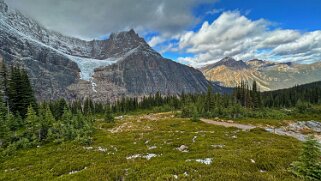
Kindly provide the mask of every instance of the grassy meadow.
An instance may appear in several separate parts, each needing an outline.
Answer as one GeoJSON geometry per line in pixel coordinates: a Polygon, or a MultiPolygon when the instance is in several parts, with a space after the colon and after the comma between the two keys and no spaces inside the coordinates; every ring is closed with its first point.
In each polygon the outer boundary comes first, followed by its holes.
{"type": "Polygon", "coordinates": [[[259,129],[248,131],[242,131],[235,128],[228,128],[197,122],[193,122],[188,119],[177,118],[171,113],[162,113],[158,114],[144,114],[127,116],[121,119],[117,119],[115,123],[107,123],[98,119],[95,124],[95,130],[93,144],[86,146],[71,142],[60,144],[49,144],[36,148],[21,150],[12,156],[1,158],[0,173],[0,180],[124,180],[254,180],[286,180],[293,181],[298,180],[287,171],[291,163],[297,159],[302,143],[290,137],[274,135],[259,129]]]}

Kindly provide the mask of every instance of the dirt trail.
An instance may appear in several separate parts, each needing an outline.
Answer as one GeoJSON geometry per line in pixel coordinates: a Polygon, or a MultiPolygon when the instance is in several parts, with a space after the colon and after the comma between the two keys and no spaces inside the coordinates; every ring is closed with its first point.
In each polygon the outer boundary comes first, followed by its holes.
{"type": "MultiPolygon", "coordinates": [[[[258,128],[262,128],[271,133],[273,133],[279,135],[288,136],[293,137],[301,141],[305,141],[309,136],[310,135],[305,135],[301,133],[288,130],[287,130],[283,128],[274,128],[274,129],[266,127],[260,127],[258,128]]],[[[255,127],[257,126],[243,124],[226,122],[221,122],[202,118],[201,121],[205,123],[215,125],[227,127],[233,127],[238,128],[244,130],[250,130],[258,127],[255,127]]],[[[321,143],[321,136],[317,134],[315,134],[315,138],[317,141],[321,143]]]]}
{"type": "Polygon", "coordinates": [[[244,130],[250,130],[256,128],[256,126],[242,124],[234,123],[222,122],[206,119],[199,119],[203,122],[210,124],[222,126],[227,127],[234,127],[244,130]]]}

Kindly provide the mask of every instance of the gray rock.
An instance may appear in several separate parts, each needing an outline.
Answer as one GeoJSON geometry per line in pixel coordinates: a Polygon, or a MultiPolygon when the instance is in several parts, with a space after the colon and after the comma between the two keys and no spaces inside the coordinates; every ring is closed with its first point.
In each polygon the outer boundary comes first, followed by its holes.
{"type": "Polygon", "coordinates": [[[315,132],[320,133],[321,133],[321,123],[320,122],[312,121],[307,121],[306,124],[307,128],[308,127],[315,132]]]}
{"type": "Polygon", "coordinates": [[[176,149],[180,151],[183,152],[188,152],[188,147],[185,145],[182,145],[176,149]]]}
{"type": "Polygon", "coordinates": [[[226,146],[222,144],[217,144],[219,145],[211,145],[211,147],[216,148],[224,148],[226,146]]]}
{"type": "Polygon", "coordinates": [[[221,91],[218,87],[213,85],[205,78],[201,72],[192,68],[164,58],[147,44],[144,39],[140,37],[132,30],[125,32],[111,34],[109,39],[105,40],[100,40],[86,41],[75,38],[65,36],[59,33],[48,30],[32,19],[28,18],[18,11],[10,9],[2,0],[0,0],[0,53],[3,57],[5,62],[10,65],[18,65],[24,67],[28,72],[30,77],[38,100],[56,99],[62,97],[69,99],[81,99],[89,97],[96,101],[104,102],[108,100],[113,101],[125,96],[145,96],[159,92],[163,94],[176,95],[182,92],[189,93],[196,93],[205,92],[208,86],[213,86],[214,90],[221,91]],[[95,69],[90,80],[82,80],[80,76],[80,71],[83,71],[75,59],[85,59],[98,61],[110,61],[115,64],[95,69]]]}

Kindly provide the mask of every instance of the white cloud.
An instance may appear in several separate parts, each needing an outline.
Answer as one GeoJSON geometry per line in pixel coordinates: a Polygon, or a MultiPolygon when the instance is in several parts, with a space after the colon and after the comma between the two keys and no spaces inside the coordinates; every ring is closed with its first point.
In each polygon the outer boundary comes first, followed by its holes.
{"type": "Polygon", "coordinates": [[[321,31],[305,32],[301,32],[297,30],[281,29],[273,29],[273,23],[263,19],[255,20],[251,20],[236,11],[223,12],[213,23],[204,22],[201,28],[196,32],[192,31],[186,32],[180,35],[178,44],[176,45],[179,49],[181,51],[194,54],[194,56],[181,57],[177,60],[196,67],[206,64],[216,62],[225,57],[230,56],[238,59],[247,60],[255,58],[278,61],[304,62],[308,63],[321,60],[321,31]]]}
{"type": "Polygon", "coordinates": [[[212,10],[205,13],[208,15],[213,15],[218,14],[224,11],[224,9],[212,9],[212,10]]]}
{"type": "Polygon", "coordinates": [[[294,30],[274,30],[276,31],[268,32],[266,36],[259,46],[264,47],[262,48],[266,47],[265,48],[270,46],[271,47],[277,46],[281,44],[284,44],[292,42],[299,38],[301,36],[299,32],[294,30]]]}
{"type": "Polygon", "coordinates": [[[280,55],[290,55],[303,53],[308,52],[315,50],[315,49],[320,50],[321,46],[321,31],[313,31],[315,32],[311,32],[303,34],[302,35],[302,36],[294,41],[290,42],[286,44],[281,44],[274,49],[273,52],[280,55]]]}
{"type": "Polygon", "coordinates": [[[9,5],[36,19],[42,24],[48,28],[69,35],[88,39],[92,38],[96,38],[111,32],[116,32],[133,28],[136,30],[142,30],[140,33],[148,31],[166,33],[178,33],[198,22],[198,18],[194,16],[192,9],[201,4],[214,3],[217,1],[215,0],[134,0],[50,0],[5,0],[9,5]]]}
{"type": "Polygon", "coordinates": [[[162,33],[164,34],[158,35],[157,35],[151,38],[148,42],[148,43],[151,47],[155,48],[162,54],[166,52],[176,52],[179,50],[175,43],[174,42],[179,40],[180,35],[178,34],[162,33]]]}
{"type": "Polygon", "coordinates": [[[152,37],[152,39],[147,43],[152,47],[154,47],[166,41],[167,40],[163,37],[159,36],[156,36],[152,37]]]}

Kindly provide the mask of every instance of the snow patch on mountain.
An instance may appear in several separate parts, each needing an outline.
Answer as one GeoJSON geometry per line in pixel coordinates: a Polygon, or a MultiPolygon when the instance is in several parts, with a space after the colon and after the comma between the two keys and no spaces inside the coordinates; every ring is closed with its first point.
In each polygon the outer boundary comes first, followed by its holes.
{"type": "Polygon", "coordinates": [[[92,90],[96,93],[97,93],[96,86],[98,85],[91,79],[92,90]]]}
{"type": "Polygon", "coordinates": [[[64,52],[67,52],[65,51],[60,51],[64,49],[59,48],[59,50],[42,42],[35,38],[29,33],[25,31],[19,31],[7,22],[9,21],[7,19],[2,13],[0,17],[0,22],[1,26],[0,29],[5,31],[8,32],[13,35],[17,35],[22,39],[26,40],[31,43],[33,43],[39,45],[39,47],[45,47],[50,49],[54,51],[59,54],[64,55],[77,64],[81,71],[80,74],[81,79],[88,81],[91,79],[95,69],[100,67],[104,67],[112,64],[117,62],[115,58],[110,58],[103,60],[94,59],[75,56],[70,55],[64,52]]]}

